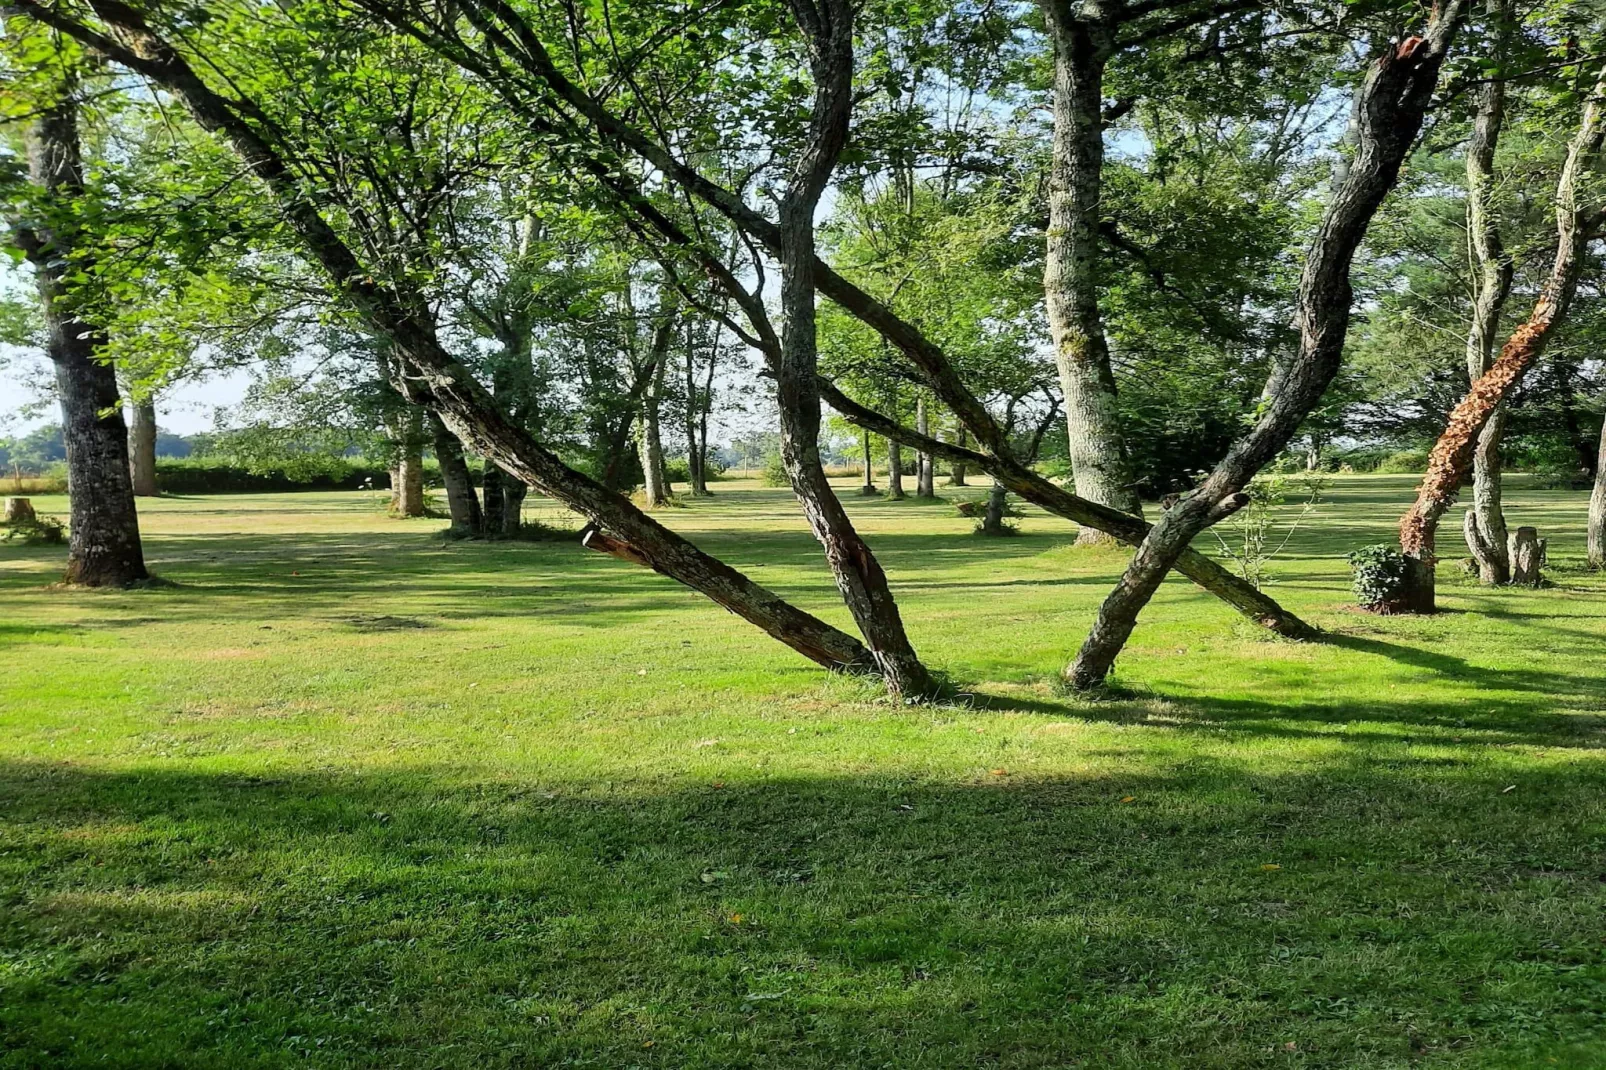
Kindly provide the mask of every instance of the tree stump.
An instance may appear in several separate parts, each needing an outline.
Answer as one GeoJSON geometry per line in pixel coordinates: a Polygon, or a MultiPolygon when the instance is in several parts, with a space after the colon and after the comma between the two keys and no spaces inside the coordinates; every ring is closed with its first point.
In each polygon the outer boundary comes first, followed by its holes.
{"type": "Polygon", "coordinates": [[[1510,536],[1508,546],[1512,584],[1531,587],[1541,586],[1543,582],[1541,569],[1545,562],[1547,541],[1539,538],[1536,528],[1529,526],[1518,527],[1510,536]]]}
{"type": "Polygon", "coordinates": [[[4,523],[9,525],[36,521],[36,514],[30,499],[21,497],[12,497],[6,499],[4,511],[4,523]]]}

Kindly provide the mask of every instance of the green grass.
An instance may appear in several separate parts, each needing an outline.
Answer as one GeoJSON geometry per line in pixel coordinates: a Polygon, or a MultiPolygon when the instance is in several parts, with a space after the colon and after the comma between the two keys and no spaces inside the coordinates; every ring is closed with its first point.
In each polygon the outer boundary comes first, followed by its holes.
{"type": "MultiPolygon", "coordinates": [[[[1605,579],[1562,566],[1549,591],[1479,590],[1445,570],[1444,615],[1376,619],[1350,610],[1343,552],[1388,537],[1413,478],[1343,477],[1273,569],[1274,594],[1333,633],[1323,644],[1271,642],[1183,582],[1166,584],[1117,667],[1127,698],[1093,702],[1060,698],[1050,686],[1125,556],[1070,547],[1071,526],[1027,509],[1019,539],[980,540],[950,511],[843,495],[887,567],[917,648],[968,693],[952,706],[893,707],[865,683],[831,677],[670,581],[567,543],[475,545],[440,540],[441,522],[389,521],[369,495],[341,493],[155,500],[142,515],[152,567],[176,586],[116,593],[52,590],[60,549],[0,547],[0,1067],[1487,1067],[1606,1067],[1605,579]]],[[[788,494],[725,482],[716,499],[665,511],[665,522],[830,620],[848,622],[788,494]]],[[[1512,520],[1539,525],[1561,566],[1582,557],[1582,495],[1508,490],[1512,520]]]]}

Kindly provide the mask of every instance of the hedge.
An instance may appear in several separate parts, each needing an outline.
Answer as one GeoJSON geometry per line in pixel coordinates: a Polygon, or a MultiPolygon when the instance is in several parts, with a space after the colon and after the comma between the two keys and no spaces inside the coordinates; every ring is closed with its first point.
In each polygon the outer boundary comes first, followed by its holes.
{"type": "MultiPolygon", "coordinates": [[[[249,493],[325,490],[389,489],[389,472],[384,466],[364,461],[333,458],[291,458],[284,462],[246,467],[214,458],[160,459],[157,464],[157,483],[162,492],[176,494],[249,493]]],[[[425,480],[439,481],[439,468],[431,461],[425,461],[425,480]]]]}

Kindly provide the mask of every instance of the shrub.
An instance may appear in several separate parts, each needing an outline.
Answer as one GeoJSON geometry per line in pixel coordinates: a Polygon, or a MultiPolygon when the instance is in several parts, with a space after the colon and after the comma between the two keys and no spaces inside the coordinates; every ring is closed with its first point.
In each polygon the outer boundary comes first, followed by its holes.
{"type": "MultiPolygon", "coordinates": [[[[159,460],[157,464],[157,484],[163,492],[178,494],[249,493],[325,490],[383,489],[390,487],[387,467],[363,460],[307,455],[246,466],[215,457],[198,457],[159,460]]],[[[426,461],[425,477],[439,479],[438,466],[426,461]]]]}
{"type": "Polygon", "coordinates": [[[0,541],[9,542],[19,542],[25,545],[60,545],[66,541],[66,527],[59,519],[42,515],[28,520],[24,520],[8,525],[0,524],[0,529],[4,529],[4,535],[0,537],[0,541]]]}
{"type": "Polygon", "coordinates": [[[1412,448],[1395,451],[1382,459],[1373,470],[1380,473],[1391,474],[1417,474],[1425,471],[1428,459],[1428,450],[1412,448]]]}
{"type": "Polygon", "coordinates": [[[1358,603],[1368,609],[1383,608],[1399,601],[1407,581],[1408,562],[1397,546],[1390,544],[1378,544],[1361,548],[1347,555],[1353,576],[1353,590],[1358,603]]]}
{"type": "Polygon", "coordinates": [[[768,487],[789,487],[791,483],[779,453],[766,455],[763,469],[760,477],[762,485],[768,487]]]}

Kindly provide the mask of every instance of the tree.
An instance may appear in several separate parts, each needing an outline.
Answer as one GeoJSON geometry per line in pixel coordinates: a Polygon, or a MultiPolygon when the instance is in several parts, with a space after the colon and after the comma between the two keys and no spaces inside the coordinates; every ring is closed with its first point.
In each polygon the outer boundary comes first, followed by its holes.
{"type": "MultiPolygon", "coordinates": [[[[88,213],[77,100],[79,84],[71,54],[58,54],[49,64],[48,82],[28,134],[28,174],[32,187],[14,223],[14,239],[33,266],[47,336],[46,351],[55,368],[69,476],[70,541],[64,582],[89,586],[124,586],[147,579],[131,475],[128,442],[114,367],[103,355],[106,336],[74,289],[77,280],[93,270],[93,246],[79,226],[88,213]]],[[[24,34],[22,50],[38,57],[38,34],[24,34]]]]}

